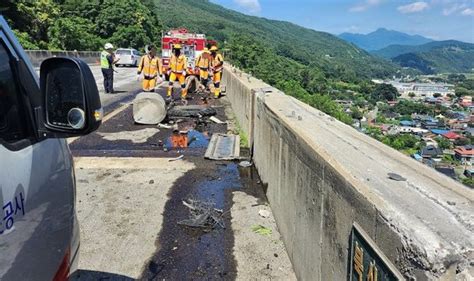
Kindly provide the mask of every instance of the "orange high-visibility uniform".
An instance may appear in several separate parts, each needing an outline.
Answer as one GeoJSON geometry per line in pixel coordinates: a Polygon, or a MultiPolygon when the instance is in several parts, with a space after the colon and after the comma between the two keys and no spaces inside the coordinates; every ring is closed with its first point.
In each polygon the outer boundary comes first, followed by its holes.
{"type": "Polygon", "coordinates": [[[196,60],[196,65],[200,70],[200,74],[201,82],[203,82],[202,80],[206,81],[209,77],[209,69],[211,68],[211,64],[212,58],[209,52],[203,52],[196,60]]]}
{"type": "Polygon", "coordinates": [[[216,54],[212,56],[212,60],[211,64],[213,71],[213,79],[215,90],[215,97],[219,97],[220,95],[220,84],[222,76],[222,73],[224,61],[223,57],[220,53],[216,53],[216,54]]]}
{"type": "Polygon", "coordinates": [[[138,68],[138,74],[143,73],[144,76],[142,84],[143,91],[154,91],[158,74],[162,75],[161,66],[161,60],[157,57],[152,57],[149,55],[144,55],[141,59],[138,68]]]}
{"type": "Polygon", "coordinates": [[[186,75],[187,60],[185,56],[182,54],[178,57],[177,56],[173,54],[170,60],[170,72],[171,70],[169,81],[169,85],[167,95],[169,97],[172,95],[173,85],[176,80],[178,80],[181,85],[182,90],[181,97],[185,98],[187,94],[185,81],[186,75]]]}

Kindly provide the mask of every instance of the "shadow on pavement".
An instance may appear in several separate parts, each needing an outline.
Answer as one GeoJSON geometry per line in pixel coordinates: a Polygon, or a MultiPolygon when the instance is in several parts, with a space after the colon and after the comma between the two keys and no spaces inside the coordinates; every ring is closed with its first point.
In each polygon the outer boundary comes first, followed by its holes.
{"type": "Polygon", "coordinates": [[[95,281],[100,280],[100,281],[104,280],[123,281],[133,281],[136,279],[130,277],[118,274],[97,271],[85,270],[77,270],[70,278],[69,280],[73,281],[77,280],[78,281],[95,281]]]}

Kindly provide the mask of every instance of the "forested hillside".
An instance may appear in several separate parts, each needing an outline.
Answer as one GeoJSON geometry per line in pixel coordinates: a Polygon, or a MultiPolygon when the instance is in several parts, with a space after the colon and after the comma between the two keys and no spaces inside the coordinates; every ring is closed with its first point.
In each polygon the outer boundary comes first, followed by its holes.
{"type": "Polygon", "coordinates": [[[471,72],[474,68],[474,44],[451,40],[445,41],[437,41],[417,46],[397,45],[393,45],[383,49],[373,52],[373,54],[390,59],[404,67],[411,67],[419,70],[426,74],[441,73],[456,73],[471,72]]]}
{"type": "Polygon", "coordinates": [[[352,121],[332,100],[336,98],[345,98],[346,91],[361,93],[368,97],[373,86],[368,82],[371,78],[391,76],[398,70],[395,64],[373,56],[365,51],[330,34],[307,29],[290,23],[245,15],[222,7],[205,0],[43,0],[39,1],[19,0],[10,0],[1,4],[1,9],[25,47],[31,49],[100,50],[103,43],[110,42],[119,47],[133,47],[140,49],[151,42],[159,44],[161,32],[173,28],[184,27],[192,32],[203,33],[218,41],[228,60],[239,67],[290,94],[348,123],[352,121]]]}
{"type": "Polygon", "coordinates": [[[107,40],[119,46],[142,48],[151,41],[159,42],[159,35],[161,31],[161,26],[157,18],[153,0],[40,0],[36,1],[28,0],[3,0],[0,4],[0,10],[12,27],[23,46],[28,49],[99,50],[107,40]]]}
{"type": "Polygon", "coordinates": [[[155,0],[160,11],[159,16],[161,20],[166,27],[184,26],[194,31],[207,33],[221,42],[229,41],[237,37],[263,44],[277,55],[305,65],[313,65],[329,76],[340,77],[355,80],[362,78],[371,78],[377,76],[382,76],[393,73],[394,68],[384,62],[373,57],[366,52],[330,34],[307,29],[290,23],[249,16],[213,4],[206,0],[155,0]]]}
{"type": "Polygon", "coordinates": [[[385,77],[393,74],[398,70],[393,64],[374,57],[365,51],[346,42],[330,34],[307,29],[290,23],[245,15],[222,7],[205,0],[155,0],[159,11],[159,20],[167,28],[182,26],[196,32],[206,33],[212,38],[217,40],[226,51],[226,57],[239,67],[290,94],[299,98],[310,104],[347,122],[351,122],[350,117],[344,114],[338,106],[331,101],[335,98],[334,93],[349,90],[360,92],[369,92],[371,87],[367,81],[371,78],[378,77],[385,77]]]}

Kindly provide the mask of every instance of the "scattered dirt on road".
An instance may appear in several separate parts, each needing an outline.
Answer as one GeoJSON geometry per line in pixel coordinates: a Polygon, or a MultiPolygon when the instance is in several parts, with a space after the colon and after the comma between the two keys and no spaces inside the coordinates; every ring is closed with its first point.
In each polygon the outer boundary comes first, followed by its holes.
{"type": "Polygon", "coordinates": [[[165,206],[163,216],[163,226],[156,241],[157,251],[144,268],[141,278],[147,280],[186,280],[199,279],[210,280],[223,279],[227,280],[240,279],[245,280],[266,278],[270,279],[281,278],[287,280],[292,280],[292,270],[283,245],[280,239],[274,220],[268,219],[263,222],[258,214],[258,210],[264,208],[269,209],[258,175],[253,167],[243,168],[234,162],[214,162],[205,160],[199,157],[194,157],[187,160],[193,162],[196,168],[186,173],[176,181],[168,194],[169,199],[165,206]],[[189,210],[181,202],[190,198],[206,202],[213,202],[215,207],[224,211],[224,229],[217,227],[213,230],[183,226],[177,223],[182,220],[189,218],[189,210]],[[261,237],[252,231],[251,225],[262,223],[274,229],[275,235],[270,237],[261,237]],[[254,242],[261,239],[260,246],[254,242]],[[243,247],[236,247],[236,239],[238,244],[243,247]],[[238,221],[246,222],[239,225],[238,221]],[[275,253],[281,258],[275,258],[275,253]]]}
{"type": "MultiPolygon", "coordinates": [[[[265,190],[254,167],[240,167],[238,162],[204,160],[204,153],[213,133],[228,133],[229,129],[239,127],[231,122],[220,124],[210,121],[209,117],[187,118],[181,117],[171,118],[164,121],[170,128],[161,127],[158,132],[148,135],[143,143],[120,137],[110,139],[102,136],[132,135],[143,130],[154,130],[159,126],[139,125],[133,123],[132,109],[130,105],[102,125],[98,131],[73,142],[70,147],[75,157],[82,156],[78,181],[84,188],[78,188],[82,202],[78,206],[80,217],[92,218],[94,211],[90,209],[82,211],[81,206],[91,208],[93,203],[107,206],[100,215],[112,223],[102,227],[98,221],[80,221],[81,228],[92,231],[95,227],[97,232],[104,236],[104,240],[94,242],[99,236],[86,233],[87,241],[85,245],[88,259],[84,264],[90,266],[82,269],[82,276],[78,280],[93,280],[89,278],[113,276],[117,273],[127,277],[149,280],[258,280],[266,279],[277,280],[295,280],[294,273],[280,236],[273,216],[263,217],[259,215],[260,210],[271,211],[265,196],[265,190]],[[188,199],[214,203],[217,209],[223,209],[224,228],[205,229],[179,225],[178,222],[189,218],[189,209],[181,202],[188,199]],[[140,249],[140,258],[145,253],[150,253],[146,259],[129,261],[126,268],[120,268],[120,259],[108,267],[102,252],[110,252],[110,249],[100,249],[110,244],[111,249],[116,247],[119,242],[121,255],[126,253],[124,241],[128,241],[140,249]],[[177,131],[187,131],[187,147],[177,147],[172,137],[177,131]],[[136,210],[126,205],[131,201],[139,209],[141,200],[152,216],[144,216],[143,210],[136,210]],[[252,230],[257,224],[271,230],[268,235],[262,235],[252,230]],[[140,185],[137,190],[149,194],[140,198],[134,190],[134,180],[140,185]],[[137,226],[148,221],[150,225],[137,232],[137,226]],[[147,243],[144,249],[135,245],[141,239],[147,243]],[[180,163],[188,168],[170,171],[170,167],[179,167],[180,163]],[[162,192],[159,196],[149,188],[161,188],[162,192]],[[150,248],[151,236],[154,240],[154,250],[150,248]],[[140,217],[138,224],[134,223],[138,213],[140,217]],[[125,202],[125,205],[116,205],[116,202],[125,202]],[[149,168],[146,163],[155,163],[149,168]],[[162,178],[167,180],[163,187],[162,178]],[[92,155],[94,160],[87,162],[92,155]],[[95,271],[88,271],[92,266],[95,271]]],[[[219,100],[202,101],[197,95],[189,104],[207,104],[215,109],[219,120],[228,120],[229,109],[228,104],[219,100]]],[[[242,149],[241,155],[248,158],[248,151],[242,149]]],[[[162,88],[159,94],[165,94],[162,88]]]]}

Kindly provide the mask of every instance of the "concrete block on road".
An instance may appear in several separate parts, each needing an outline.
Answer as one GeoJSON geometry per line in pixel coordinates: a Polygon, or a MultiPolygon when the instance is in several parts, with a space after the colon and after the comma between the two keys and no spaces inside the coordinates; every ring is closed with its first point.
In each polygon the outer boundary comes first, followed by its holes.
{"type": "Polygon", "coordinates": [[[163,98],[159,94],[143,92],[138,94],[133,103],[133,117],[135,122],[139,124],[152,125],[158,124],[165,119],[167,112],[166,108],[166,104],[163,98]]]}

